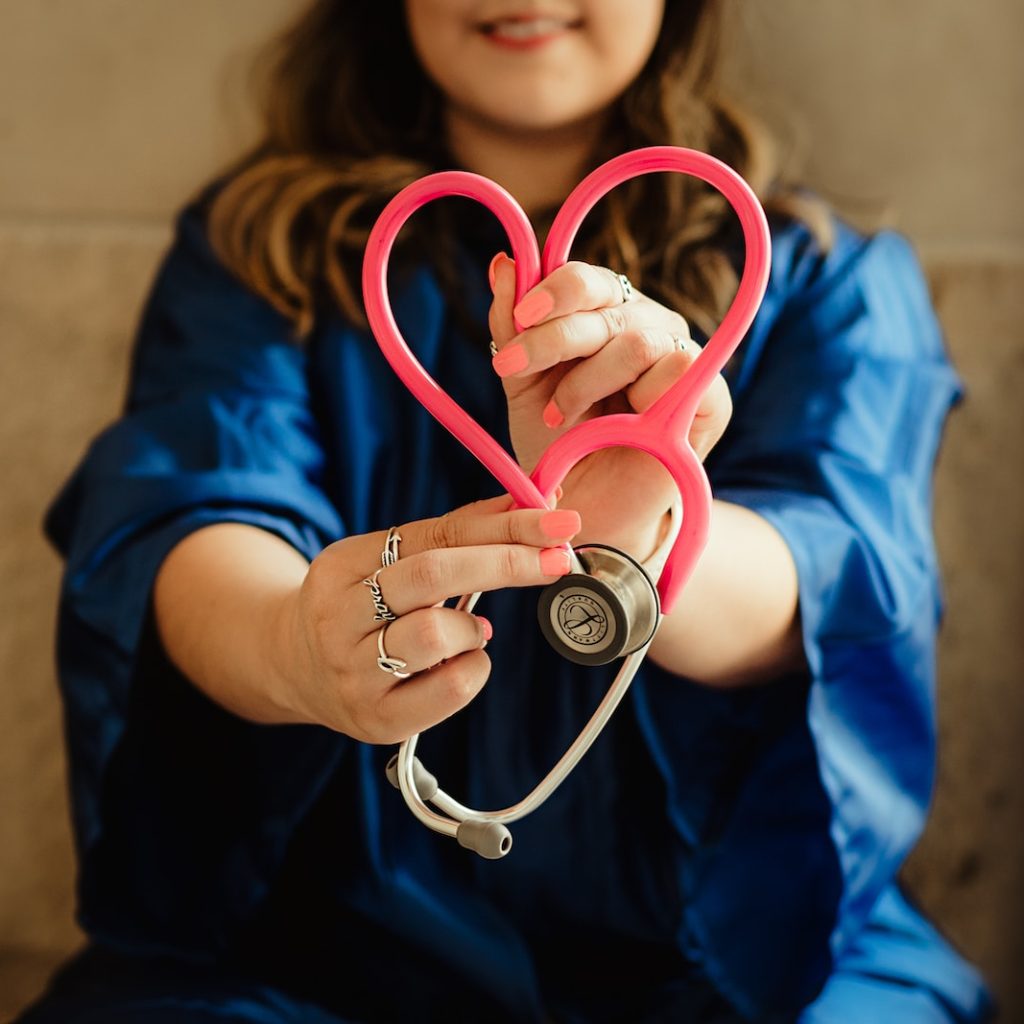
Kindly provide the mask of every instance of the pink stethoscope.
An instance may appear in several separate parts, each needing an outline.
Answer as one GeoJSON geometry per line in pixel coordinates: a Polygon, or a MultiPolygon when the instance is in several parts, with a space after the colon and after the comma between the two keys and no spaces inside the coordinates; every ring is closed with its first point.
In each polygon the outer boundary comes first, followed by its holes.
{"type": "MultiPolygon", "coordinates": [[[[540,598],[539,617],[544,636],[566,657],[581,664],[604,664],[620,656],[625,658],[605,697],[572,745],[547,775],[522,801],[499,811],[482,811],[465,807],[444,792],[415,755],[418,735],[409,736],[388,766],[388,775],[420,822],[490,860],[505,856],[513,841],[506,825],[534,811],[566,778],[609,721],[647,653],[661,619],[672,607],[707,543],[712,493],[702,465],[687,439],[700,399],[745,336],[764,296],[770,268],[770,236],[764,212],[750,187],[727,165],[703,153],[665,145],[637,150],[615,157],[592,172],[570,194],[553,222],[541,259],[529,219],[511,194],[489,179],[459,170],[432,174],[407,186],[384,208],[369,237],[363,264],[363,291],[370,327],[391,367],[421,404],[488,469],[520,507],[551,508],[554,492],[574,466],[587,455],[605,447],[632,447],[648,453],[665,465],[678,489],[682,504],[673,517],[673,529],[648,564],[664,564],[656,583],[630,556],[604,545],[588,545],[572,552],[574,572],[547,587],[540,598]],[[614,414],[579,423],[552,443],[528,477],[505,449],[439,387],[414,356],[394,320],[387,292],[388,261],[395,238],[409,217],[427,202],[450,195],[479,201],[496,215],[508,236],[516,266],[516,301],[565,261],[582,220],[608,191],[627,180],[653,171],[691,174],[715,187],[732,204],[743,230],[746,258],[736,297],[717,330],[682,378],[643,414],[614,414]]],[[[471,611],[480,594],[463,596],[458,607],[471,611]]]]}

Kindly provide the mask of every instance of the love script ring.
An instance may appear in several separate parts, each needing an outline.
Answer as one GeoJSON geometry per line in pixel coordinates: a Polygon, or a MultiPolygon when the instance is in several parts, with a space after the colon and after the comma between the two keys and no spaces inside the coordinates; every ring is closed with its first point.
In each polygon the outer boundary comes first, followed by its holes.
{"type": "Polygon", "coordinates": [[[378,569],[372,576],[361,581],[370,588],[371,596],[375,609],[374,621],[394,622],[397,617],[388,606],[383,597],[378,578],[383,569],[378,569]]]}
{"type": "Polygon", "coordinates": [[[626,303],[631,299],[634,293],[634,289],[628,277],[623,274],[619,273],[615,275],[618,281],[622,291],[622,303],[626,303]]]}
{"type": "Polygon", "coordinates": [[[407,661],[398,658],[390,657],[386,652],[384,645],[384,636],[391,622],[382,626],[377,635],[377,646],[379,654],[377,665],[381,670],[398,678],[408,678],[413,674],[402,670],[407,667],[407,661]]]}

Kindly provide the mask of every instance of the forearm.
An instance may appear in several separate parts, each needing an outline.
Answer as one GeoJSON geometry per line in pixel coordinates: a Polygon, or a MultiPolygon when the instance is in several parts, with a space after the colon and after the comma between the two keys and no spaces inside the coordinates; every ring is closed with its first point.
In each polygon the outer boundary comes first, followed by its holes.
{"type": "Polygon", "coordinates": [[[280,723],[299,720],[282,699],[286,691],[291,634],[287,611],[305,576],[308,564],[301,554],[274,534],[242,524],[224,522],[191,533],[169,553],[158,574],[154,589],[154,608],[158,633],[172,663],[200,689],[221,706],[249,720],[266,723],[280,723]]]}
{"type": "MultiPolygon", "coordinates": [[[[669,671],[713,686],[730,686],[765,681],[803,664],[799,619],[797,573],[791,554],[780,534],[766,520],[746,508],[716,500],[712,502],[709,541],[671,614],[664,618],[650,652],[651,659],[669,671]]],[[[560,506],[580,511],[583,527],[574,544],[603,543],[619,548],[643,563],[655,552],[668,524],[667,510],[678,494],[668,474],[645,456],[617,461],[615,474],[609,474],[593,455],[566,479],[560,506]],[[636,508],[651,509],[651,515],[636,515],[636,508]]]]}
{"type": "Polygon", "coordinates": [[[743,507],[716,500],[712,504],[711,524],[707,545],[671,613],[663,619],[649,656],[666,670],[712,686],[728,687],[766,681],[804,664],[799,620],[797,571],[791,554],[781,535],[763,518],[743,507]]]}

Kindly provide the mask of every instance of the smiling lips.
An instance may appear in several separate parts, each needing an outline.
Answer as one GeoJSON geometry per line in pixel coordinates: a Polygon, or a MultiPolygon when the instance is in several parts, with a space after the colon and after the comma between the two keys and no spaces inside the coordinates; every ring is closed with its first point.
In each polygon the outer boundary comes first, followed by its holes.
{"type": "Polygon", "coordinates": [[[547,16],[525,15],[518,15],[501,18],[481,25],[480,30],[486,39],[497,45],[514,49],[530,49],[537,48],[579,26],[580,22],[547,16]]]}

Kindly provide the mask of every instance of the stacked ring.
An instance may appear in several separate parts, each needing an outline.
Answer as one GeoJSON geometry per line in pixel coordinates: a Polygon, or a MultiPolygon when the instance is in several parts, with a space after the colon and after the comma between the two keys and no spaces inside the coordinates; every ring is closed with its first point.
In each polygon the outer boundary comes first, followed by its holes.
{"type": "Polygon", "coordinates": [[[391,622],[397,619],[385,601],[377,578],[383,570],[379,568],[372,576],[361,581],[370,588],[372,600],[375,608],[374,621],[380,621],[391,622]]]}
{"type": "Polygon", "coordinates": [[[388,532],[385,543],[385,546],[381,556],[381,563],[382,567],[387,567],[397,562],[399,555],[398,550],[398,546],[402,539],[396,527],[391,527],[388,532]]]}
{"type": "Polygon", "coordinates": [[[412,673],[403,671],[407,666],[407,662],[402,659],[389,656],[385,650],[384,639],[386,631],[391,623],[398,618],[391,610],[384,599],[378,578],[383,569],[395,564],[399,557],[399,545],[402,539],[396,527],[391,527],[388,531],[380,558],[381,568],[375,571],[372,576],[364,579],[363,583],[369,587],[375,610],[374,621],[385,622],[377,634],[377,644],[378,652],[377,665],[383,671],[400,679],[408,678],[412,673]]]}
{"type": "Polygon", "coordinates": [[[366,578],[362,582],[369,587],[375,610],[374,621],[392,622],[397,618],[384,600],[378,578],[383,569],[395,564],[399,557],[398,546],[402,539],[396,527],[391,527],[387,534],[384,547],[380,559],[382,568],[377,570],[371,577],[366,578]]]}
{"type": "Polygon", "coordinates": [[[377,665],[383,671],[401,679],[408,678],[413,674],[402,670],[407,667],[407,662],[399,658],[390,657],[386,652],[384,645],[384,635],[390,624],[386,623],[379,631],[377,635],[377,646],[379,654],[377,665]]]}

